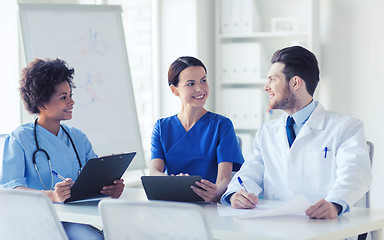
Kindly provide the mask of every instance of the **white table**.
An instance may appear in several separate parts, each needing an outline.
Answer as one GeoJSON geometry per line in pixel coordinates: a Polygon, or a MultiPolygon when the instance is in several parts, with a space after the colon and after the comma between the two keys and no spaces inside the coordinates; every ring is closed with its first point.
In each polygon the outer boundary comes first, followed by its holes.
{"type": "MultiPolygon", "coordinates": [[[[296,215],[242,220],[238,220],[234,217],[225,217],[219,216],[216,204],[200,204],[205,214],[211,229],[214,239],[221,239],[301,239],[343,239],[348,237],[355,236],[361,233],[374,231],[374,239],[379,240],[383,239],[382,230],[384,226],[384,210],[377,210],[361,208],[352,208],[351,212],[345,214],[337,219],[327,220],[312,220],[305,216],[296,215]]],[[[59,216],[60,220],[65,221],[84,223],[102,226],[102,222],[97,209],[97,203],[82,203],[80,204],[54,204],[56,210],[59,216]]],[[[128,189],[124,191],[122,198],[134,201],[147,201],[144,191],[141,189],[128,189]]]]}
{"type": "MultiPolygon", "coordinates": [[[[64,204],[55,203],[54,207],[61,221],[75,222],[79,223],[88,224],[99,226],[102,226],[102,221],[97,208],[99,202],[93,201],[88,202],[64,204]]],[[[148,201],[143,189],[125,188],[124,192],[120,198],[135,201],[148,201]]]]}

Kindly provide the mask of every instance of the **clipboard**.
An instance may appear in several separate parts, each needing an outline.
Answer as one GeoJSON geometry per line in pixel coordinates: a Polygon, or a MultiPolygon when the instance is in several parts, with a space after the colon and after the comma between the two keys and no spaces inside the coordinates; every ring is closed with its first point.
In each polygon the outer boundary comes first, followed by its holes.
{"type": "Polygon", "coordinates": [[[145,192],[147,196],[148,200],[164,200],[168,201],[191,202],[202,202],[205,200],[199,196],[191,189],[191,185],[198,187],[195,183],[197,181],[201,181],[201,176],[142,176],[141,179],[145,192]]]}
{"type": "Polygon", "coordinates": [[[130,152],[132,153],[127,153],[105,156],[88,160],[85,165],[79,176],[75,182],[71,189],[71,197],[65,200],[64,203],[68,203],[76,201],[94,198],[105,197],[107,196],[100,193],[100,192],[104,186],[112,185],[113,181],[121,178],[136,154],[136,152],[130,152]]]}

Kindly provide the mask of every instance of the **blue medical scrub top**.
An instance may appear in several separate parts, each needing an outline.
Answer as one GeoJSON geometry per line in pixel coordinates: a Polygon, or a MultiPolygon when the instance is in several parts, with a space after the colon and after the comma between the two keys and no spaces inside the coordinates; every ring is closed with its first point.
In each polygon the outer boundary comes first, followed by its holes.
{"type": "Polygon", "coordinates": [[[187,173],[190,175],[198,175],[205,179],[215,183],[218,171],[218,164],[222,162],[233,162],[233,171],[237,171],[241,166],[244,161],[235,133],[231,120],[223,116],[210,112],[206,112],[187,133],[176,115],[166,118],[159,119],[155,124],[152,135],[151,144],[151,159],[161,159],[165,161],[165,172],[170,175],[172,174],[187,173]]]}
{"type": "MultiPolygon", "coordinates": [[[[33,152],[36,150],[36,146],[33,129],[34,123],[28,123],[19,127],[6,137],[4,145],[3,160],[0,164],[0,187],[11,189],[20,186],[41,190],[45,190],[36,172],[32,159],[33,152]]],[[[67,178],[71,178],[75,182],[78,176],[79,164],[73,147],[68,137],[61,128],[56,136],[38,124],[36,129],[38,142],[40,148],[45,150],[49,154],[52,165],[52,170],[67,178]]],[[[70,126],[63,125],[73,140],[83,166],[89,159],[97,157],[93,150],[92,146],[85,134],[78,129],[70,126]]],[[[47,159],[43,153],[39,152],[36,156],[36,162],[43,182],[47,188],[51,188],[51,175],[47,159]]],[[[53,187],[58,182],[63,181],[53,175],[53,187]]]]}

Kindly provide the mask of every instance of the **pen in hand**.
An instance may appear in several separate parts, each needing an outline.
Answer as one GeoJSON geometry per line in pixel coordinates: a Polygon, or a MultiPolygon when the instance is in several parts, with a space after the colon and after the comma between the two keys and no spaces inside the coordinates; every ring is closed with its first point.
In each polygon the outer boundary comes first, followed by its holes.
{"type": "Polygon", "coordinates": [[[248,193],[248,192],[241,178],[239,177],[237,177],[237,179],[239,183],[247,193],[248,193]]]}
{"type": "MultiPolygon", "coordinates": [[[[51,172],[56,176],[62,180],[63,181],[67,181],[67,179],[56,172],[52,170],[51,172]]],[[[73,183],[72,180],[70,185],[73,186],[73,183]]]]}
{"type": "MultiPolygon", "coordinates": [[[[245,186],[241,178],[239,177],[237,177],[237,179],[239,183],[246,192],[248,193],[248,191],[245,186]]],[[[255,207],[256,205],[256,203],[252,203],[254,204],[255,207]]]]}
{"type": "MultiPolygon", "coordinates": [[[[56,176],[63,181],[66,181],[66,178],[65,178],[53,170],[51,172],[56,176]]],[[[74,183],[71,181],[70,180],[71,184],[69,185],[73,186],[74,183]]]]}
{"type": "Polygon", "coordinates": [[[62,176],[53,170],[51,172],[56,176],[63,181],[67,180],[62,176]]]}

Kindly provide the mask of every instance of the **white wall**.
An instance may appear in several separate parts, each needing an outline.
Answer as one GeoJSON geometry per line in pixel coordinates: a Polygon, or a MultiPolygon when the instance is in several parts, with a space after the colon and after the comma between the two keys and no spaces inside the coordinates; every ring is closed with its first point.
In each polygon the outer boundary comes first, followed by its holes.
{"type": "Polygon", "coordinates": [[[371,193],[372,208],[384,208],[384,188],[382,184],[384,180],[384,164],[383,160],[384,156],[384,128],[382,124],[384,120],[384,96],[383,92],[384,80],[384,32],[383,28],[384,18],[382,11],[384,4],[381,0],[323,0],[321,4],[321,66],[320,99],[328,109],[346,114],[361,119],[365,125],[366,138],[375,144],[375,150],[373,164],[373,181],[371,193]]]}

